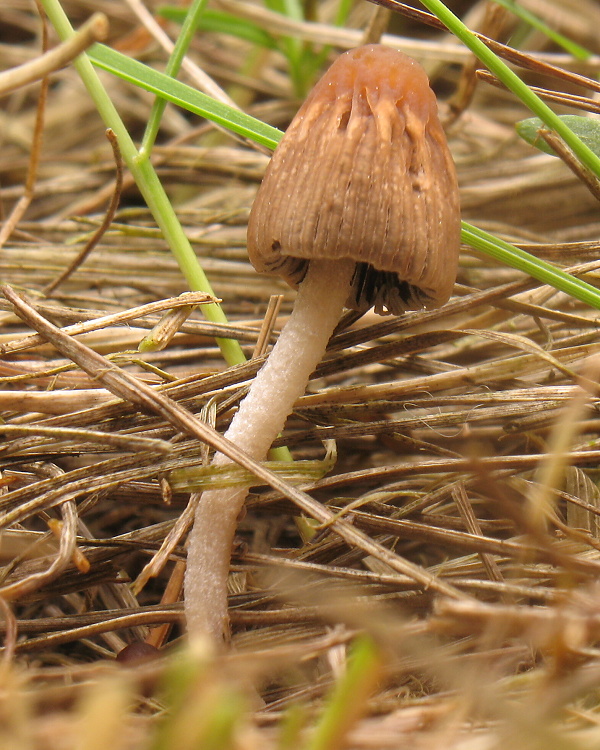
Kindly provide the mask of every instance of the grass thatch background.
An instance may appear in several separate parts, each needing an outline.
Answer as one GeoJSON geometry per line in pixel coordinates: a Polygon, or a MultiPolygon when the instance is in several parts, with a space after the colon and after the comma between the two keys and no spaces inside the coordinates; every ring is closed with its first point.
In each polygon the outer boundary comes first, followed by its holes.
{"type": "MultiPolygon", "coordinates": [[[[340,333],[281,439],[299,459],[323,460],[325,439],[336,441],[337,463],[317,481],[304,473],[315,466],[300,463],[294,474],[304,489],[371,537],[383,552],[375,556],[350,548],[328,529],[302,543],[291,503],[261,487],[250,497],[233,560],[230,601],[235,653],[215,660],[203,655],[192,699],[206,717],[237,705],[242,678],[258,679],[265,706],[232,712],[232,737],[207,747],[286,747],[281,727],[311,727],[328,689],[344,670],[348,645],[362,628],[371,633],[382,657],[362,721],[354,726],[347,747],[594,747],[599,744],[600,610],[596,580],[600,573],[600,424],[597,411],[598,312],[465,248],[455,296],[443,310],[383,319],[369,314],[340,333]],[[397,574],[383,559],[388,549],[442,582],[446,597],[397,574]]],[[[170,653],[182,632],[182,608],[166,584],[185,556],[182,537],[157,575],[142,585],[140,575],[185,510],[190,488],[188,469],[206,458],[197,442],[176,433],[164,420],[118,400],[47,343],[26,342],[30,330],[1,302],[0,534],[0,622],[5,644],[0,663],[0,746],[4,748],[186,747],[175,726],[162,724],[165,701],[184,724],[194,713],[181,698],[157,697],[153,686],[167,667],[159,658],[140,668],[108,666],[128,643],[150,640],[170,653]]],[[[100,119],[73,68],[52,75],[31,204],[0,250],[0,277],[59,327],[116,315],[80,337],[89,347],[223,429],[255,365],[226,368],[213,336],[237,337],[250,358],[272,294],[285,294],[276,329],[289,311],[294,294],[278,282],[257,276],[245,258],[245,229],[249,208],[268,156],[168,107],[154,157],[157,169],[231,323],[227,329],[205,323],[197,307],[163,351],[140,354],[136,347],[162,315],[160,310],[118,314],[186,292],[183,277],[127,174],[116,219],[84,263],[50,294],[44,294],[101,222],[113,189],[116,167],[100,119]]],[[[449,108],[470,57],[439,32],[396,17],[390,31],[422,42],[420,56],[438,92],[460,178],[464,218],[566,268],[597,258],[599,225],[596,201],[560,160],[538,153],[517,138],[513,124],[529,114],[512,96],[483,83],[454,119],[449,108]]],[[[254,55],[248,44],[226,35],[206,34],[197,37],[190,55],[252,114],[284,129],[298,105],[281,54],[254,55]]],[[[0,202],[4,221],[25,193],[40,87],[31,85],[2,98],[0,114],[0,202]]],[[[124,0],[68,0],[63,5],[76,27],[98,9],[110,19],[110,44],[161,69],[166,58],[124,0]]],[[[526,5],[596,55],[575,68],[593,77],[599,72],[598,7],[593,1],[537,0],[526,5]]],[[[40,54],[40,19],[30,0],[6,0],[0,8],[0,67],[14,67],[40,54]]],[[[134,138],[142,135],[152,97],[107,76],[102,79],[134,138]]],[[[375,6],[357,1],[350,17],[347,47],[359,42],[375,6]]],[[[523,42],[539,58],[569,65],[568,58],[537,33],[523,42]]],[[[485,3],[452,3],[475,28],[484,24],[485,3]]],[[[504,11],[489,29],[503,41],[519,29],[504,11]]],[[[322,23],[330,19],[336,3],[316,3],[322,23]]],[[[555,81],[528,73],[533,85],[561,86],[555,81]]],[[[299,24],[293,33],[311,40],[310,26],[299,24]]],[[[260,23],[276,30],[276,17],[268,12],[260,23]]]]}

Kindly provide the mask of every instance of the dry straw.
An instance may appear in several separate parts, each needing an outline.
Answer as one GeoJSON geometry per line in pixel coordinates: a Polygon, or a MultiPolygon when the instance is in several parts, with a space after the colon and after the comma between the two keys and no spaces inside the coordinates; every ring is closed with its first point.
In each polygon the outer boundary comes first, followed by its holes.
{"type": "MultiPolygon", "coordinates": [[[[170,572],[185,561],[184,535],[195,508],[186,506],[208,471],[198,442],[161,413],[119,397],[105,387],[121,374],[137,397],[148,390],[201,423],[204,437],[224,432],[263,359],[227,368],[214,341],[215,336],[236,339],[249,357],[260,334],[268,301],[274,290],[285,296],[269,345],[288,317],[295,294],[284,282],[259,276],[248,263],[245,241],[248,213],[268,158],[167,107],[154,160],[188,236],[228,313],[229,323],[206,323],[198,310],[204,297],[180,297],[188,288],[126,172],[117,218],[81,266],[46,299],[41,293],[67,268],[102,222],[115,183],[115,164],[98,116],[72,68],[53,75],[30,207],[0,251],[0,277],[32,310],[54,324],[40,337],[7,300],[1,304],[0,571],[2,654],[0,669],[0,746],[46,750],[106,746],[127,750],[168,747],[191,725],[200,746],[227,747],[308,747],[326,732],[313,730],[336,702],[329,690],[354,672],[351,644],[359,631],[369,633],[380,656],[364,666],[371,690],[354,712],[367,712],[356,725],[339,710],[335,736],[341,747],[588,747],[597,745],[599,515],[597,386],[583,364],[598,351],[598,319],[592,309],[473,252],[463,251],[453,298],[443,307],[388,317],[345,315],[333,336],[328,352],[275,444],[290,446],[298,462],[293,486],[271,462],[249,495],[233,549],[227,589],[234,652],[213,656],[198,644],[182,658],[116,665],[115,658],[129,643],[154,640],[170,658],[183,631],[183,608],[170,572]],[[136,349],[168,310],[195,307],[162,351],[136,349]],[[88,375],[68,350],[47,343],[50,330],[57,345],[78,340],[99,359],[88,375]],[[303,538],[292,521],[301,508],[316,519],[311,539],[303,538]],[[337,442],[337,464],[323,464],[323,440],[337,442]],[[152,563],[154,576],[134,590],[130,584],[152,563]],[[543,524],[530,506],[542,493],[543,524]],[[258,687],[265,704],[258,704],[247,684],[258,687]],[[559,478],[541,467],[566,467],[559,478]]],[[[529,114],[510,94],[480,82],[458,117],[449,113],[446,96],[458,87],[459,66],[470,56],[446,34],[406,22],[408,38],[384,37],[423,61],[436,91],[458,173],[464,218],[597,283],[597,203],[562,161],[535,151],[515,137],[513,123],[529,114]]],[[[267,50],[253,57],[251,43],[221,32],[204,32],[193,39],[190,55],[253,114],[284,128],[297,109],[282,54],[267,50]]],[[[24,195],[37,99],[33,87],[3,97],[1,117],[0,196],[5,217],[24,195]]],[[[257,2],[218,5],[265,21],[264,29],[348,47],[361,43],[372,6],[355,2],[345,30],[333,27],[330,3],[318,4],[319,21],[282,19],[257,2]]],[[[40,56],[38,15],[15,0],[0,8],[3,68],[14,68],[40,56]]],[[[121,0],[104,0],[112,43],[160,68],[165,59],[121,0]]],[[[540,0],[534,11],[582,44],[594,44],[585,30],[598,28],[598,8],[594,2],[556,3],[540,0]]],[[[151,104],[125,83],[106,77],[104,83],[132,133],[144,132],[151,104]]],[[[598,56],[576,64],[535,35],[526,40],[532,56],[597,76],[598,56]]],[[[490,21],[476,3],[466,21],[490,35],[490,21]]],[[[501,12],[503,40],[516,28],[509,14],[501,12]]],[[[68,6],[74,20],[86,12],[76,1],[68,6]]]]}

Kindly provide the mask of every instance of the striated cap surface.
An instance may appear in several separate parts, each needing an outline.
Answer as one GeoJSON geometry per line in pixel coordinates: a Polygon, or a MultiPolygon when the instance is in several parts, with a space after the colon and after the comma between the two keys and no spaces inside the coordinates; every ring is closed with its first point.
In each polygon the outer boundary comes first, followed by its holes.
{"type": "Polygon", "coordinates": [[[248,228],[248,254],[257,271],[280,275],[294,287],[302,280],[311,258],[351,258],[357,263],[347,307],[364,311],[373,305],[378,312],[398,314],[407,309],[438,306],[448,300],[455,281],[460,240],[460,210],[455,169],[438,116],[436,99],[422,66],[403,53],[380,45],[367,45],[342,54],[318,82],[294,118],[273,155],[252,208],[248,228]]]}

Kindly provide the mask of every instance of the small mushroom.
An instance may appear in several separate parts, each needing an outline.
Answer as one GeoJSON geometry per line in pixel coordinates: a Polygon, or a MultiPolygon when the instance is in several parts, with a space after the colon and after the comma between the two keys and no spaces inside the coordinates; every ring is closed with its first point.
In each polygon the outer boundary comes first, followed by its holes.
{"type": "MultiPolygon", "coordinates": [[[[448,300],[455,281],[460,240],[460,210],[455,169],[439,119],[435,95],[421,66],[402,53],[380,45],[366,45],[341,55],[312,90],[275,151],[253,205],[248,226],[248,253],[257,271],[280,275],[299,290],[294,309],[269,357],[231,423],[225,436],[256,458],[263,459],[320,360],[344,306],[361,311],[373,306],[379,314],[399,314],[408,309],[439,306],[448,300]]],[[[219,642],[228,635],[226,582],[236,521],[248,491],[246,487],[205,492],[200,500],[189,542],[185,589],[186,610],[189,633],[207,632],[219,642]]],[[[214,463],[224,464],[230,460],[218,453],[214,463]]]]}

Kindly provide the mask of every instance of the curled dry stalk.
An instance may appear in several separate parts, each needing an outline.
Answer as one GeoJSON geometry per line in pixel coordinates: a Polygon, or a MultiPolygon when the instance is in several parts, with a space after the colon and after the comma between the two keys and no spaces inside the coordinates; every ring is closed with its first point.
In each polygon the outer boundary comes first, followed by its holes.
{"type": "Polygon", "coordinates": [[[114,156],[116,172],[115,184],[111,199],[105,215],[100,225],[77,255],[63,272],[44,289],[44,294],[49,295],[57,289],[85,260],[93,250],[112,223],[118,208],[123,186],[123,163],[117,139],[113,131],[109,128],[106,132],[106,136],[111,146],[114,156]]]}

